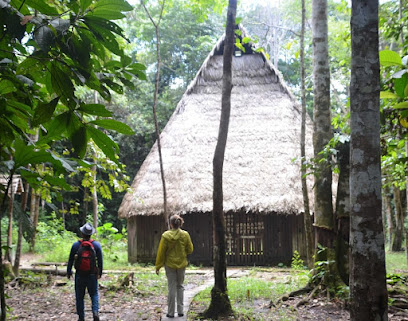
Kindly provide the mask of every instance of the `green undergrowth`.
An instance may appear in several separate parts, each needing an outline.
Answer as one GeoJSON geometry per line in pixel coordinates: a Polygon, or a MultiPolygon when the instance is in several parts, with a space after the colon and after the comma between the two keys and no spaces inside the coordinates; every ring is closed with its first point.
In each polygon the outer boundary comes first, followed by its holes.
{"type": "MultiPolygon", "coordinates": [[[[242,320],[264,320],[265,313],[268,313],[268,306],[269,302],[274,301],[286,294],[303,287],[307,284],[308,276],[304,271],[296,271],[288,269],[262,268],[251,268],[248,275],[240,278],[228,278],[228,294],[234,313],[231,319],[242,320]]],[[[195,296],[193,300],[192,307],[196,307],[189,311],[188,320],[196,320],[201,318],[201,314],[210,303],[211,297],[211,286],[195,296]]],[[[279,320],[294,320],[286,310],[279,316],[279,320]]]]}

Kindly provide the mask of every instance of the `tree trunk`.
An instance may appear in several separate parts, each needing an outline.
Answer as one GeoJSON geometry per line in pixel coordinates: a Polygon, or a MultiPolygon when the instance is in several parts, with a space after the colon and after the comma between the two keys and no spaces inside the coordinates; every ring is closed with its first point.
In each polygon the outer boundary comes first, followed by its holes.
{"type": "MultiPolygon", "coordinates": [[[[8,227],[7,242],[7,246],[5,254],[5,260],[9,261],[11,264],[12,260],[11,254],[12,248],[12,238],[13,218],[14,197],[14,195],[13,186],[11,189],[11,193],[9,193],[8,215],[8,227]]],[[[10,179],[13,180],[13,178],[10,179]]]]}
{"type": "Polygon", "coordinates": [[[96,230],[98,226],[98,204],[97,185],[97,166],[96,161],[97,163],[97,156],[95,152],[94,154],[94,164],[92,167],[93,183],[92,192],[92,196],[93,216],[93,225],[95,229],[96,230]]]}
{"type": "Polygon", "coordinates": [[[389,246],[391,249],[393,235],[394,231],[394,225],[393,214],[391,193],[389,187],[386,187],[384,191],[385,199],[385,211],[387,224],[388,230],[388,240],[389,246]]]}
{"type": "Polygon", "coordinates": [[[319,244],[324,247],[330,249],[334,248],[334,226],[332,196],[332,174],[329,160],[324,160],[320,154],[332,138],[330,100],[330,76],[328,52],[327,2],[327,0],[313,0],[312,7],[313,51],[313,69],[314,91],[314,133],[313,137],[314,155],[316,160],[315,183],[314,191],[315,209],[316,246],[319,244]]]}
{"type": "Polygon", "coordinates": [[[302,24],[300,42],[300,53],[301,71],[300,69],[301,77],[301,96],[302,112],[301,135],[301,175],[302,189],[304,208],[304,225],[306,237],[306,244],[307,264],[310,270],[314,264],[313,259],[314,245],[313,236],[313,226],[312,219],[310,214],[309,199],[306,175],[306,170],[304,163],[306,160],[305,144],[306,128],[306,100],[305,77],[304,39],[305,35],[305,27],[306,15],[305,0],[302,0],[302,24]]]}
{"type": "Polygon", "coordinates": [[[22,194],[21,203],[21,211],[20,216],[18,222],[19,222],[18,227],[18,238],[16,248],[15,259],[13,267],[13,271],[16,276],[20,275],[19,274],[19,270],[20,262],[22,251],[23,227],[23,219],[22,215],[26,215],[26,210],[28,198],[29,186],[28,182],[24,182],[24,190],[22,194]]]}
{"type": "Polygon", "coordinates": [[[214,248],[213,258],[215,284],[211,292],[211,301],[210,305],[204,314],[206,318],[211,318],[216,319],[221,315],[228,315],[232,310],[227,291],[226,264],[226,246],[225,219],[223,209],[223,165],[228,133],[231,104],[232,78],[232,55],[234,47],[234,35],[237,0],[230,0],[228,8],[226,30],[224,42],[223,65],[222,102],[220,123],[217,143],[213,160],[213,224],[214,248]]]}
{"type": "Polygon", "coordinates": [[[350,320],[354,321],[369,320],[388,320],[388,295],[386,285],[385,254],[383,228],[381,208],[380,129],[380,113],[379,104],[380,78],[378,24],[378,0],[352,0],[351,27],[352,59],[350,92],[350,127],[351,131],[350,186],[351,215],[350,226],[351,261],[350,270],[350,320]]]}
{"type": "Polygon", "coordinates": [[[348,141],[337,146],[338,152],[338,156],[337,158],[340,171],[338,183],[336,202],[336,218],[337,228],[336,235],[337,233],[336,246],[336,257],[337,269],[343,282],[348,285],[349,283],[349,261],[350,253],[349,244],[350,222],[350,186],[349,182],[350,176],[350,164],[349,160],[350,154],[350,145],[348,141]]]}
{"type": "Polygon", "coordinates": [[[391,251],[396,251],[394,252],[402,251],[403,238],[404,230],[404,219],[405,217],[401,197],[401,190],[393,184],[393,190],[395,210],[396,215],[395,216],[395,228],[392,239],[391,247],[391,251]]]}
{"type": "Polygon", "coordinates": [[[155,88],[153,106],[153,113],[157,142],[156,140],[158,150],[161,176],[163,192],[163,217],[165,225],[169,228],[169,219],[167,211],[167,194],[165,176],[163,162],[162,152],[161,147],[160,130],[158,125],[157,114],[157,107],[159,90],[160,72],[161,65],[160,42],[160,36],[159,27],[162,17],[165,4],[165,0],[162,1],[161,8],[160,16],[157,23],[155,22],[147,8],[144,2],[142,4],[151,21],[155,28],[156,40],[156,52],[157,66],[155,84],[155,88]]]}
{"type": "MultiPolygon", "coordinates": [[[[0,321],[5,321],[6,319],[7,314],[6,299],[5,291],[4,274],[4,266],[3,259],[2,246],[0,246],[0,277],[0,291],[0,306],[1,310],[0,321]]],[[[14,170],[10,174],[10,179],[7,185],[6,189],[2,195],[0,192],[0,196],[2,196],[0,209],[0,213],[4,213],[6,209],[6,199],[11,187],[13,174],[14,174],[14,170]]],[[[2,239],[2,235],[1,224],[0,225],[0,240],[2,239]]]]}
{"type": "Polygon", "coordinates": [[[32,188],[31,199],[30,217],[33,223],[33,233],[31,242],[30,247],[30,251],[34,253],[36,240],[36,235],[38,223],[39,215],[40,195],[33,189],[32,188]]]}

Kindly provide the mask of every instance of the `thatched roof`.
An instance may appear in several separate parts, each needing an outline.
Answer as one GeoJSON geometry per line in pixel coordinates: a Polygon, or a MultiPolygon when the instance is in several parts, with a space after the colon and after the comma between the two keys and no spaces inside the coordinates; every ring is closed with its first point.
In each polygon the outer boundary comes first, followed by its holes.
{"type": "MultiPolygon", "coordinates": [[[[20,176],[21,175],[14,175],[13,177],[11,186],[9,192],[10,196],[12,194],[21,194],[23,191],[24,193],[24,188],[22,180],[20,176]]],[[[0,174],[0,183],[2,186],[2,188],[0,189],[3,193],[6,188],[10,179],[10,177],[6,175],[2,174],[0,174]]]]}
{"type": "MultiPolygon", "coordinates": [[[[300,175],[300,139],[301,117],[300,108],[286,86],[280,74],[262,53],[252,53],[233,58],[233,87],[232,91],[230,124],[225,156],[223,176],[224,208],[225,212],[242,210],[262,213],[297,214],[303,212],[303,202],[300,175]],[[299,159],[293,162],[294,157],[299,159]]],[[[167,192],[168,214],[182,214],[192,212],[211,212],[213,207],[212,198],[213,187],[212,162],[217,140],[221,107],[222,75],[223,55],[222,57],[223,38],[221,38],[205,61],[185,93],[161,135],[161,143],[167,192]]],[[[163,195],[157,144],[155,144],[139,170],[132,184],[132,191],[126,194],[119,209],[119,216],[123,218],[138,215],[160,215],[163,211],[163,195]]],[[[308,119],[307,130],[307,153],[311,158],[312,152],[311,133],[312,125],[308,119]]]]}

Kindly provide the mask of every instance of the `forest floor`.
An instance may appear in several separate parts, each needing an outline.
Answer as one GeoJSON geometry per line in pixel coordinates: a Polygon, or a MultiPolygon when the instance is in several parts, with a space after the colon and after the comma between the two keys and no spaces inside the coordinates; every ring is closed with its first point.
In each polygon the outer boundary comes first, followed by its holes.
{"type": "MultiPolygon", "coordinates": [[[[155,269],[151,266],[151,271],[144,270],[143,272],[135,271],[133,282],[129,288],[119,285],[125,274],[108,272],[101,278],[99,294],[100,300],[100,319],[112,321],[162,320],[166,310],[166,279],[163,272],[159,277],[151,276],[155,269]]],[[[6,283],[7,303],[9,307],[9,320],[53,320],[68,321],[77,320],[75,308],[74,281],[63,276],[48,275],[48,276],[31,273],[25,274],[19,282],[6,283]]],[[[245,320],[312,320],[317,321],[336,320],[340,321],[349,320],[349,314],[342,302],[328,300],[323,298],[311,300],[308,304],[296,307],[297,302],[303,297],[296,297],[285,301],[274,308],[269,308],[270,300],[244,300],[232,303],[235,311],[245,309],[253,311],[251,318],[243,317],[238,313],[218,320],[220,321],[245,320]]],[[[186,291],[191,291],[209,281],[211,269],[201,269],[193,270],[189,269],[186,275],[185,286],[186,291]]],[[[189,306],[188,320],[195,320],[197,315],[204,311],[206,307],[194,302],[189,306]]],[[[281,271],[275,276],[270,273],[258,272],[250,276],[262,279],[281,279],[285,273],[281,271]]],[[[389,320],[397,321],[408,320],[408,315],[389,313],[389,320]]],[[[89,296],[86,296],[85,305],[89,321],[91,316],[89,296]]],[[[239,277],[245,274],[241,268],[241,273],[237,273],[232,277],[239,277]]]]}

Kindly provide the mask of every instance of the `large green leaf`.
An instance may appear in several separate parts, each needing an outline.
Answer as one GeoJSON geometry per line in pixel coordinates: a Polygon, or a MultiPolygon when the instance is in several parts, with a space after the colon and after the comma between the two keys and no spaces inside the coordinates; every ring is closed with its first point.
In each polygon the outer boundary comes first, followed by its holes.
{"type": "Polygon", "coordinates": [[[121,19],[126,16],[120,12],[130,11],[134,9],[130,4],[123,0],[99,0],[96,4],[91,14],[97,17],[104,18],[110,20],[121,19]]]}
{"type": "Polygon", "coordinates": [[[111,31],[98,23],[95,23],[95,19],[85,18],[84,17],[84,21],[99,42],[101,44],[105,47],[110,51],[119,56],[123,56],[123,51],[120,47],[118,41],[117,43],[116,37],[111,31]]]}
{"type": "Polygon", "coordinates": [[[78,110],[88,114],[105,117],[111,117],[113,113],[108,110],[107,110],[105,106],[101,104],[82,104],[78,110]]]}
{"type": "Polygon", "coordinates": [[[406,97],[406,89],[408,85],[408,74],[404,74],[401,78],[395,78],[394,81],[394,85],[395,91],[398,95],[398,96],[402,98],[406,97]]]}
{"type": "Polygon", "coordinates": [[[87,129],[90,136],[95,143],[102,151],[107,157],[117,164],[119,164],[116,155],[118,151],[118,145],[105,134],[103,133],[99,130],[89,125],[87,129]]]}
{"type": "Polygon", "coordinates": [[[388,91],[380,91],[380,98],[383,99],[393,99],[398,98],[398,94],[397,96],[395,93],[388,91]]]}
{"type": "Polygon", "coordinates": [[[57,95],[59,96],[63,96],[67,98],[73,98],[74,94],[74,88],[71,80],[68,73],[61,69],[61,68],[58,63],[54,61],[51,66],[51,75],[52,87],[57,95]]]}
{"type": "Polygon", "coordinates": [[[384,66],[393,66],[397,65],[398,66],[402,65],[402,61],[400,55],[397,53],[393,51],[389,50],[383,50],[379,52],[379,54],[380,64],[384,66]]]}
{"type": "Polygon", "coordinates": [[[406,102],[402,102],[397,104],[393,106],[391,106],[395,109],[408,109],[408,101],[406,102]]]}
{"type": "Polygon", "coordinates": [[[71,141],[75,151],[79,158],[83,158],[85,155],[87,147],[88,140],[87,133],[85,126],[81,126],[76,132],[75,131],[71,137],[71,141]]]}
{"type": "Polygon", "coordinates": [[[16,167],[24,167],[30,164],[33,165],[37,164],[50,163],[55,165],[60,166],[54,159],[48,151],[44,150],[37,150],[34,145],[26,145],[21,139],[17,139],[14,145],[15,150],[14,159],[16,167]]]}
{"type": "Polygon", "coordinates": [[[59,97],[58,97],[47,103],[40,103],[37,107],[35,111],[32,123],[33,127],[37,127],[38,125],[43,124],[49,121],[53,115],[54,113],[59,100],[59,97]]]}
{"type": "Polygon", "coordinates": [[[108,129],[113,130],[126,135],[134,135],[134,131],[127,125],[119,121],[111,119],[99,119],[97,120],[89,122],[96,125],[97,125],[106,129],[108,129]]]}
{"type": "Polygon", "coordinates": [[[85,13],[86,8],[87,10],[88,8],[92,3],[92,0],[80,0],[80,7],[83,13],[84,11],[85,13]]]}
{"type": "Polygon", "coordinates": [[[42,26],[37,29],[36,30],[34,34],[34,38],[39,47],[42,51],[47,52],[50,50],[51,46],[53,46],[55,42],[55,37],[53,31],[47,26],[42,26]]]}
{"type": "Polygon", "coordinates": [[[45,15],[59,15],[59,13],[56,8],[55,6],[49,6],[47,3],[47,1],[41,0],[26,0],[25,3],[28,6],[36,10],[45,15]]]}
{"type": "Polygon", "coordinates": [[[12,81],[8,80],[2,80],[0,83],[0,95],[4,95],[13,92],[15,92],[17,89],[14,85],[12,81]]]}

